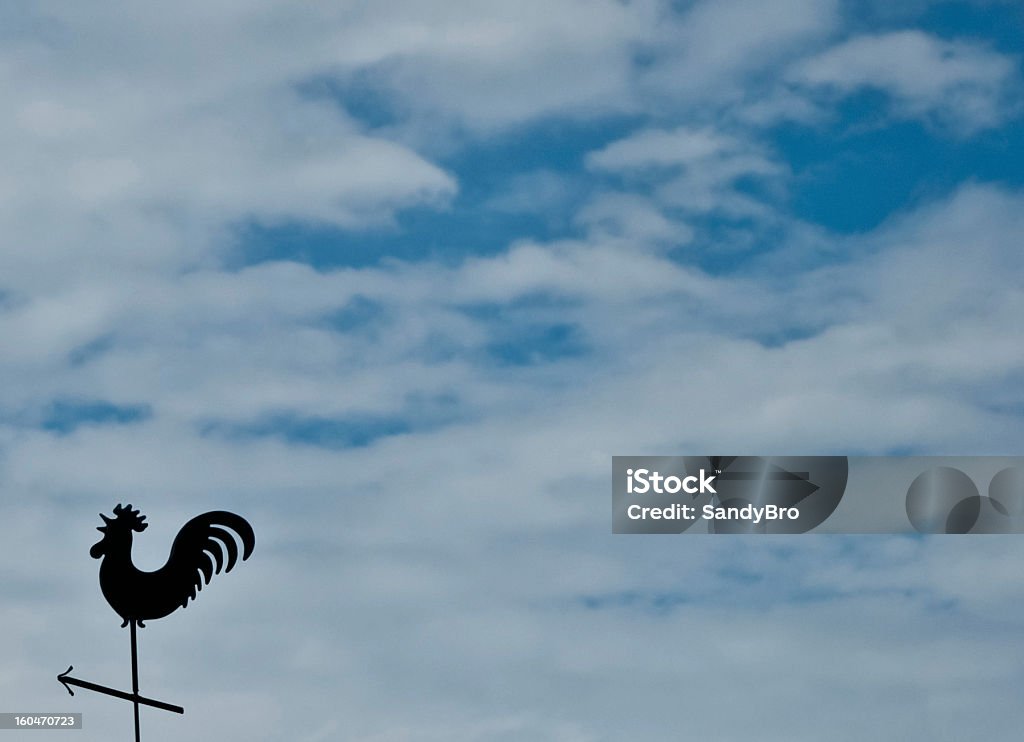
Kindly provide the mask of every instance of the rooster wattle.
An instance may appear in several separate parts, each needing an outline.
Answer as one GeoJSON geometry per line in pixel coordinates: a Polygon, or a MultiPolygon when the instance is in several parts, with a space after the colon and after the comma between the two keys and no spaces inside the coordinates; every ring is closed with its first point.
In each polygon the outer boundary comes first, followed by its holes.
{"type": "Polygon", "coordinates": [[[143,621],[163,618],[196,597],[203,584],[208,584],[213,574],[232,570],[238,558],[238,547],[231,532],[240,538],[242,545],[242,559],[246,560],[252,553],[255,543],[254,532],[249,523],[239,515],[224,511],[207,512],[192,519],[183,526],[174,540],[166,565],[152,573],[136,569],[131,558],[133,532],[141,532],[148,526],[143,515],[129,505],[114,507],[114,519],[100,514],[105,524],[97,529],[104,534],[104,538],[90,549],[90,556],[102,560],[99,572],[101,590],[108,603],[123,618],[122,628],[134,620],[143,628],[143,621]]]}

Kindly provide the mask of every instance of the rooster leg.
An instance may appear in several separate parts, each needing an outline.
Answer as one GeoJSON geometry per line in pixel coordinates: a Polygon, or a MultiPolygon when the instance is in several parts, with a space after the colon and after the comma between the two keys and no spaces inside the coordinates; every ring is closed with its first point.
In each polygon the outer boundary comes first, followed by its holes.
{"type": "Polygon", "coordinates": [[[121,628],[124,628],[128,626],[129,621],[128,619],[124,619],[123,623],[121,624],[121,628]]]}
{"type": "Polygon", "coordinates": [[[141,619],[137,619],[137,626],[140,628],[145,628],[145,624],[143,623],[141,619]]]}

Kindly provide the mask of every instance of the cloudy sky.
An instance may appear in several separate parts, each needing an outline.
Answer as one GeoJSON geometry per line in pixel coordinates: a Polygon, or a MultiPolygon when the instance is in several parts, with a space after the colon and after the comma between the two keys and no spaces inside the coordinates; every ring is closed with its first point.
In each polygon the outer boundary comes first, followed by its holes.
{"type": "Polygon", "coordinates": [[[53,677],[73,663],[77,678],[129,687],[128,635],[100,595],[91,547],[100,513],[131,501],[153,524],[135,543],[136,564],[159,568],[180,525],[201,511],[230,508],[250,518],[258,537],[253,559],[211,585],[192,606],[139,632],[142,692],[186,707],[185,717],[144,710],[143,739],[401,742],[701,740],[712,742],[1020,740],[1024,670],[1024,541],[1019,537],[612,537],[609,470],[613,454],[1019,454],[1024,444],[1024,9],[1014,0],[518,0],[359,0],[299,5],[281,0],[75,3],[19,0],[0,6],[0,426],[0,711],[83,711],[88,741],[130,738],[129,704],[82,691],[70,699],[53,677]]]}

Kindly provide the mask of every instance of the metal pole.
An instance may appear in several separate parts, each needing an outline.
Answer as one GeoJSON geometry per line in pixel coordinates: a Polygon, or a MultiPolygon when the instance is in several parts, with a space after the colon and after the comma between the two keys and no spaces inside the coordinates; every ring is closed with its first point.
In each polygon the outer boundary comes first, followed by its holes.
{"type": "Polygon", "coordinates": [[[138,672],[137,654],[136,623],[136,619],[130,619],[131,648],[132,672],[132,678],[134,717],[135,742],[140,742],[140,734],[139,703],[138,699],[139,695],[138,672]]]}

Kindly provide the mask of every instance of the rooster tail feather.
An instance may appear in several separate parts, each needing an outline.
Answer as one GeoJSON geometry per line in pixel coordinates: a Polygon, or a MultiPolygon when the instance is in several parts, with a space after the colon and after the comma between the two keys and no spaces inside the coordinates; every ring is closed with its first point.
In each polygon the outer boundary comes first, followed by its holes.
{"type": "Polygon", "coordinates": [[[230,571],[238,561],[239,551],[236,539],[241,541],[242,548],[241,552],[242,560],[248,559],[254,549],[255,537],[251,525],[242,517],[226,511],[212,511],[195,517],[184,525],[174,540],[165,569],[175,577],[182,590],[182,606],[195,599],[204,584],[209,584],[214,574],[230,571]]]}
{"type": "Polygon", "coordinates": [[[209,529],[208,549],[217,555],[218,573],[223,562],[223,556],[219,547],[221,541],[227,553],[227,564],[225,572],[229,572],[236,563],[238,555],[238,550],[234,539],[228,531],[212,525],[209,529]]]}

